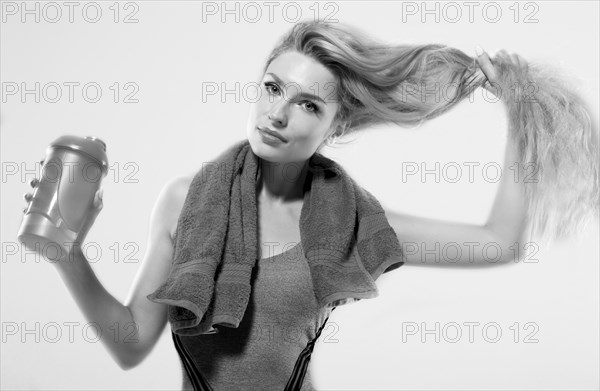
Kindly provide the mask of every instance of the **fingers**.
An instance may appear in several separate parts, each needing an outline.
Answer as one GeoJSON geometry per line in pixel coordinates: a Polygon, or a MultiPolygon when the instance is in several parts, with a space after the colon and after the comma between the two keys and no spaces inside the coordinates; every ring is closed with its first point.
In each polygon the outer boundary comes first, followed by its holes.
{"type": "MultiPolygon", "coordinates": [[[[480,47],[476,46],[475,50],[477,55],[477,62],[490,83],[497,82],[497,70],[488,54],[480,47]]],[[[515,53],[510,53],[503,49],[500,49],[494,56],[494,58],[501,58],[511,62],[513,66],[521,68],[527,66],[526,61],[522,57],[515,53]]]]}
{"type": "Polygon", "coordinates": [[[24,213],[26,213],[29,207],[29,204],[33,198],[33,197],[32,193],[25,193],[23,196],[24,200],[27,201],[28,205],[23,208],[22,211],[24,213]]]}
{"type": "Polygon", "coordinates": [[[488,80],[488,81],[493,82],[496,80],[496,74],[495,69],[488,54],[479,46],[476,46],[475,50],[477,54],[477,61],[480,67],[488,80]]]}
{"type": "Polygon", "coordinates": [[[27,201],[28,205],[23,208],[22,211],[24,213],[26,213],[29,208],[29,203],[30,203],[33,197],[34,196],[30,193],[25,193],[23,197],[26,201],[27,201]]]}
{"type": "Polygon", "coordinates": [[[516,53],[509,52],[503,49],[498,51],[498,53],[493,57],[503,57],[514,65],[520,67],[525,65],[526,61],[521,56],[516,53]]]}
{"type": "Polygon", "coordinates": [[[521,56],[515,53],[513,53],[512,55],[511,53],[511,57],[513,61],[513,62],[516,66],[521,67],[525,66],[526,62],[521,56]]]}
{"type": "MultiPolygon", "coordinates": [[[[33,198],[33,194],[28,192],[23,195],[23,197],[29,204],[33,198]]],[[[31,187],[34,188],[39,184],[39,180],[37,178],[33,178],[30,182],[31,187]]],[[[23,211],[21,212],[26,213],[29,207],[29,205],[28,205],[21,210],[23,211]]]]}
{"type": "MultiPolygon", "coordinates": [[[[103,188],[101,188],[95,193],[93,203],[93,207],[99,212],[103,207],[103,199],[102,201],[103,193],[103,188]]],[[[28,192],[23,195],[24,200],[28,202],[29,204],[33,198],[33,194],[28,192]]],[[[23,209],[23,213],[26,213],[28,206],[23,209]]],[[[31,181],[33,184],[33,181],[38,179],[35,179],[31,181]]]]}
{"type": "MultiPolygon", "coordinates": [[[[30,182],[29,181],[31,187],[34,188],[40,183],[40,180],[39,179],[34,177],[30,182]]],[[[23,197],[29,203],[33,198],[33,197],[32,193],[25,193],[23,197]]],[[[44,159],[40,160],[40,164],[43,165],[45,160],[45,157],[44,159]]],[[[26,213],[28,206],[23,209],[23,213],[26,213]]]]}

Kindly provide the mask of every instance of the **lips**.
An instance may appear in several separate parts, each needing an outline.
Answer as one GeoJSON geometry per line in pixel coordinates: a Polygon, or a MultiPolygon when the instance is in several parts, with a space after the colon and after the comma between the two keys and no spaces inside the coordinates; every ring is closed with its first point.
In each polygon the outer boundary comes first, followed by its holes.
{"type": "Polygon", "coordinates": [[[287,139],[286,139],[279,134],[279,133],[267,128],[259,127],[256,128],[270,135],[279,139],[283,142],[287,142],[287,139]]]}

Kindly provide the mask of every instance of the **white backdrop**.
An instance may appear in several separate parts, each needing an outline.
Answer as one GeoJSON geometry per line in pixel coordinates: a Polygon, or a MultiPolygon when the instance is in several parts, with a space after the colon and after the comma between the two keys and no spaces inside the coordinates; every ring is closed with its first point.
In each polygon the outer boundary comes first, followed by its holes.
{"type": "MultiPolygon", "coordinates": [[[[2,3],[1,50],[2,111],[1,115],[2,205],[1,320],[2,324],[1,389],[122,390],[178,390],[181,383],[179,361],[167,328],[147,360],[129,372],[120,369],[96,337],[52,265],[14,248],[30,179],[36,176],[36,162],[43,158],[47,144],[64,134],[97,136],[106,142],[111,169],[104,183],[104,208],[88,236],[90,263],[106,290],[124,303],[145,251],[150,211],[163,185],[172,177],[190,173],[244,136],[249,105],[243,94],[243,85],[257,81],[268,52],[296,20],[326,17],[357,26],[388,43],[446,43],[474,56],[474,46],[480,45],[491,54],[502,48],[519,54],[530,61],[563,68],[595,109],[598,105],[598,2],[452,2],[339,2],[257,3],[167,1],[43,3],[6,1],[2,3]],[[218,93],[203,96],[203,88],[218,85],[218,93]]],[[[380,297],[336,309],[314,350],[310,366],[317,389],[595,389],[599,388],[598,309],[598,223],[571,240],[539,247],[534,262],[478,269],[404,266],[378,279],[380,297]],[[476,322],[470,340],[468,322],[476,322]]],[[[385,206],[404,213],[471,223],[485,222],[498,184],[478,177],[469,184],[464,162],[502,163],[507,123],[501,103],[490,103],[477,93],[472,102],[466,101],[447,114],[414,131],[379,126],[344,148],[325,148],[325,154],[335,159],[385,206]],[[401,162],[423,162],[430,169],[453,162],[465,167],[461,181],[402,179],[401,162]]]]}

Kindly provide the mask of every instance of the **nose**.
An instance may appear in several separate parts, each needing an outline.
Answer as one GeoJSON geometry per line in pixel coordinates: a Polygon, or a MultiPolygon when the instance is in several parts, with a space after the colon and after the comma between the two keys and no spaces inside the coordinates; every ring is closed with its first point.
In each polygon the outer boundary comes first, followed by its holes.
{"type": "Polygon", "coordinates": [[[283,99],[282,101],[275,103],[272,108],[269,112],[268,115],[269,120],[277,127],[285,127],[287,123],[287,116],[285,112],[285,105],[286,103],[283,99]]]}

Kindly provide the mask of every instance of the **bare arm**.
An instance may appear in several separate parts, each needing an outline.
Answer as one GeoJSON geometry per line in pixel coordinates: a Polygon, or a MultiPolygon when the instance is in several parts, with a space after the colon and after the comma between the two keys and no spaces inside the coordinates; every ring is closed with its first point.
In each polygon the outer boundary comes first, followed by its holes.
{"type": "Polygon", "coordinates": [[[163,188],[154,206],[150,220],[150,226],[146,252],[126,304],[119,303],[100,283],[79,247],[76,246],[70,259],[55,263],[58,271],[69,290],[88,321],[97,323],[101,330],[101,341],[121,368],[125,370],[135,367],[149,354],[160,336],[167,322],[167,306],[149,301],[146,296],[154,291],[167,277],[172,262],[173,248],[171,233],[176,224],[187,191],[188,180],[182,177],[171,181],[163,188]],[[115,327],[119,327],[119,333],[114,332],[115,327]]]}
{"type": "MultiPolygon", "coordinates": [[[[525,242],[525,230],[527,223],[527,206],[524,189],[524,171],[519,159],[515,142],[508,136],[505,157],[500,184],[489,218],[484,225],[479,225],[451,222],[412,216],[386,211],[389,223],[395,231],[403,247],[406,264],[437,265],[457,267],[457,265],[472,267],[499,264],[520,259],[528,247],[525,242]],[[511,168],[516,164],[518,175],[511,175],[511,168]]],[[[497,73],[487,53],[479,48],[477,61],[490,83],[497,82],[497,73]]],[[[512,55],[514,63],[519,63],[521,59],[516,55],[512,55]]]]}
{"type": "Polygon", "coordinates": [[[509,139],[507,143],[504,165],[498,191],[487,224],[481,225],[451,222],[407,215],[386,210],[387,219],[396,233],[404,251],[406,264],[449,266],[481,266],[505,263],[521,258],[525,250],[526,205],[523,184],[524,173],[520,163],[518,177],[510,169],[517,161],[517,146],[509,139]]]}

